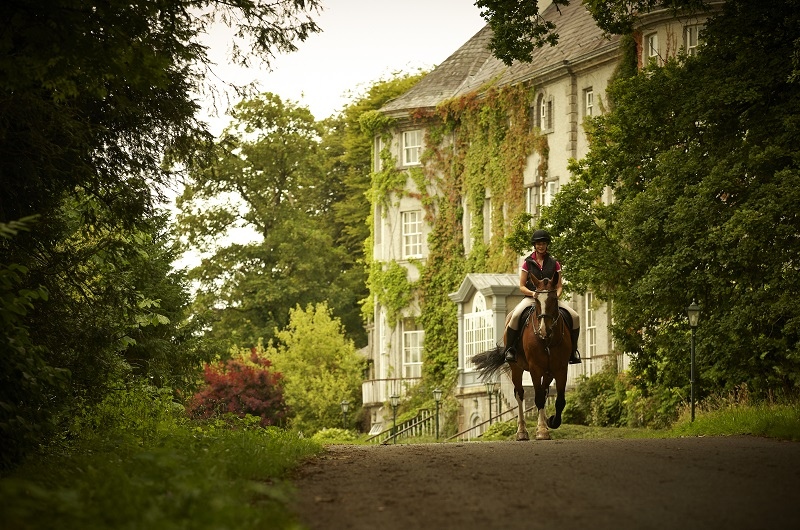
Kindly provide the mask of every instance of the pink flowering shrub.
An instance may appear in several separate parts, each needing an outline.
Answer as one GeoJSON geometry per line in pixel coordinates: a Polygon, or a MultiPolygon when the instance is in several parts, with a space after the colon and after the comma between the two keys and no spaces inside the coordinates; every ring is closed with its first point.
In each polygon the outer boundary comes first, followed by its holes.
{"type": "Polygon", "coordinates": [[[283,399],[282,374],[270,371],[271,361],[262,355],[253,347],[248,358],[235,358],[222,362],[206,365],[203,375],[206,385],[192,397],[187,407],[190,417],[197,419],[206,419],[231,413],[243,418],[246,414],[261,417],[261,426],[281,425],[287,414],[287,408],[283,399]]]}

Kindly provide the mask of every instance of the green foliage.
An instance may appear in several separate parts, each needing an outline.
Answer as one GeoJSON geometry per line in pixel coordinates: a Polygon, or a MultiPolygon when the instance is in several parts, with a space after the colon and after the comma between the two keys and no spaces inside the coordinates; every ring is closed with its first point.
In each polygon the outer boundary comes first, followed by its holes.
{"type": "Polygon", "coordinates": [[[386,263],[372,261],[368,284],[373,295],[387,310],[386,319],[390,325],[396,323],[401,316],[401,311],[411,303],[413,296],[414,283],[408,281],[408,269],[393,260],[386,263]]]}
{"type": "MultiPolygon", "coordinates": [[[[342,418],[340,404],[343,399],[354,405],[361,403],[361,376],[363,369],[363,360],[357,353],[352,342],[344,336],[340,321],[332,316],[325,303],[309,305],[304,309],[297,307],[291,311],[289,324],[275,336],[277,343],[267,348],[267,356],[273,360],[275,368],[284,375],[284,394],[286,402],[292,413],[291,425],[295,430],[311,434],[325,428],[341,425],[342,418]]],[[[352,406],[350,417],[357,418],[359,406],[352,406]]]]}
{"type": "Polygon", "coordinates": [[[210,133],[195,117],[210,61],[200,40],[214,20],[236,26],[240,43],[245,41],[268,61],[274,51],[287,51],[319,28],[302,13],[318,8],[318,2],[285,0],[269,3],[239,0],[223,3],[203,0],[188,5],[170,0],[131,3],[112,0],[98,5],[75,0],[44,2],[25,0],[0,4],[4,38],[0,42],[0,89],[4,103],[0,109],[0,218],[5,235],[18,219],[39,215],[35,230],[0,243],[4,308],[13,308],[14,317],[4,329],[3,360],[3,441],[3,465],[45,439],[46,427],[67,419],[76,400],[97,404],[115,382],[129,376],[152,378],[160,384],[190,385],[198,362],[205,357],[195,335],[203,319],[187,323],[184,314],[186,300],[185,277],[170,270],[175,257],[165,237],[166,219],[155,209],[176,168],[189,166],[206,157],[210,133]]]}
{"type": "Polygon", "coordinates": [[[505,440],[511,440],[515,439],[518,426],[517,425],[517,420],[515,417],[514,419],[495,423],[488,427],[480,438],[482,441],[505,440]]]}
{"type": "MultiPolygon", "coordinates": [[[[507,65],[511,65],[514,60],[525,62],[531,62],[533,49],[547,45],[553,46],[559,41],[555,23],[543,20],[540,16],[539,1],[501,0],[476,0],[475,5],[481,9],[481,16],[487,20],[493,32],[489,47],[493,54],[507,65]]],[[[554,0],[553,3],[559,5],[568,5],[570,0],[554,0]]]]}
{"type": "Polygon", "coordinates": [[[666,428],[677,419],[679,410],[685,402],[685,394],[679,389],[666,389],[657,388],[648,394],[643,393],[634,383],[627,372],[618,373],[616,363],[607,363],[600,372],[590,377],[581,377],[577,386],[569,395],[563,417],[565,422],[596,427],[666,428]]]}
{"type": "Polygon", "coordinates": [[[676,58],[632,77],[618,77],[608,89],[614,109],[592,121],[592,148],[588,156],[573,167],[574,181],[564,187],[545,216],[554,234],[563,242],[558,256],[572,270],[570,281],[610,302],[614,312],[614,331],[617,347],[634,355],[632,371],[642,389],[686,387],[689,336],[685,308],[695,298],[703,309],[697,336],[697,363],[701,394],[728,390],[744,382],[757,394],[797,387],[800,370],[800,320],[797,234],[800,230],[797,212],[799,169],[795,137],[799,134],[800,86],[791,80],[793,40],[785,36],[800,33],[798,2],[761,3],[748,0],[732,0],[705,26],[703,48],[696,56],[676,58]],[[606,205],[598,199],[611,188],[615,202],[606,205]]]}
{"type": "Polygon", "coordinates": [[[274,331],[287,325],[289,312],[294,306],[327,301],[335,311],[352,312],[353,296],[346,290],[353,285],[337,281],[342,275],[346,249],[334,244],[331,207],[338,191],[324,178],[319,139],[323,130],[307,109],[268,93],[237,105],[232,113],[235,121],[226,130],[217,146],[218,158],[210,167],[196,166],[177,205],[182,210],[178,218],[180,230],[189,247],[206,255],[188,276],[199,283],[194,312],[207,317],[210,325],[208,335],[223,353],[232,345],[255,346],[262,337],[266,342],[273,337],[274,331]],[[249,234],[250,242],[244,242],[238,233],[249,234]]]}
{"type": "Polygon", "coordinates": [[[155,527],[160,528],[240,528],[289,527],[292,521],[287,509],[289,489],[281,480],[287,471],[302,459],[319,451],[320,445],[278,428],[258,428],[258,419],[246,418],[197,424],[187,422],[179,405],[171,401],[169,391],[137,386],[111,393],[98,407],[88,409],[74,421],[70,439],[32,458],[11,475],[0,480],[0,526],[7,528],[49,528],[82,529],[155,527]]]}
{"type": "MultiPolygon", "coordinates": [[[[45,360],[43,348],[37,345],[25,323],[25,318],[39,300],[48,300],[49,292],[42,286],[33,289],[24,287],[28,269],[17,263],[0,263],[0,320],[4,332],[0,337],[0,441],[0,469],[11,467],[44,436],[53,431],[56,423],[55,418],[49,415],[48,403],[63,396],[67,388],[69,372],[49,365],[45,360]]],[[[35,219],[27,218],[10,223],[0,223],[0,244],[8,244],[19,232],[28,230],[35,219]]]]}
{"type": "Polygon", "coordinates": [[[796,402],[786,403],[763,402],[748,404],[738,404],[709,410],[705,407],[697,414],[694,422],[690,421],[690,417],[685,415],[672,427],[671,432],[678,436],[716,436],[741,435],[762,436],[783,440],[800,441],[800,404],[796,402]]]}
{"type": "MultiPolygon", "coordinates": [[[[97,403],[113,381],[134,374],[158,382],[185,386],[191,382],[201,355],[198,351],[192,327],[185,325],[184,312],[188,299],[182,277],[170,269],[174,257],[165,241],[165,217],[157,217],[126,230],[107,219],[107,212],[88,198],[82,202],[65,200],[57,222],[41,229],[55,236],[59,243],[28,268],[13,261],[3,274],[4,303],[14,303],[6,314],[3,381],[6,421],[2,422],[12,444],[3,448],[3,463],[8,464],[6,455],[21,454],[52,434],[54,426],[68,415],[74,398],[97,403]],[[86,226],[84,220],[89,212],[98,221],[86,226]]],[[[31,257],[25,250],[26,245],[41,235],[38,224],[34,233],[17,236],[11,243],[25,237],[20,245],[4,245],[1,250],[4,260],[30,261],[31,257]]]]}
{"type": "Polygon", "coordinates": [[[354,431],[337,428],[325,428],[315,433],[312,437],[313,441],[322,445],[337,444],[351,444],[355,443],[359,440],[359,436],[354,431]]]}

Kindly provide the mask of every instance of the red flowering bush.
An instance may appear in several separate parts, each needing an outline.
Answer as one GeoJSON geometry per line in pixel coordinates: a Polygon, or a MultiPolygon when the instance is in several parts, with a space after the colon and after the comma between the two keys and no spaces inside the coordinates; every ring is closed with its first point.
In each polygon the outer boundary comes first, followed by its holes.
{"type": "Polygon", "coordinates": [[[206,365],[204,372],[205,387],[192,397],[186,410],[193,419],[205,419],[230,413],[242,417],[248,414],[260,417],[262,426],[276,425],[282,423],[288,411],[283,399],[282,374],[270,371],[271,361],[261,355],[260,349],[252,348],[249,357],[234,358],[227,361],[206,365]]]}

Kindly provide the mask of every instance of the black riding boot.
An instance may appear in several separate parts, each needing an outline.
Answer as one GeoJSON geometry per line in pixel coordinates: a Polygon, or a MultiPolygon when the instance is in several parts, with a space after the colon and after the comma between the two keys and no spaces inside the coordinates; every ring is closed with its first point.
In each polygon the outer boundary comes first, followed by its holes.
{"type": "Polygon", "coordinates": [[[576,329],[572,329],[571,332],[572,345],[572,349],[569,361],[569,364],[577,364],[581,363],[580,355],[577,349],[578,340],[580,332],[580,328],[576,329]]]}
{"type": "Polygon", "coordinates": [[[508,327],[506,330],[506,345],[504,353],[505,361],[509,363],[515,362],[516,355],[516,351],[515,346],[518,339],[519,334],[518,330],[508,327]]]}

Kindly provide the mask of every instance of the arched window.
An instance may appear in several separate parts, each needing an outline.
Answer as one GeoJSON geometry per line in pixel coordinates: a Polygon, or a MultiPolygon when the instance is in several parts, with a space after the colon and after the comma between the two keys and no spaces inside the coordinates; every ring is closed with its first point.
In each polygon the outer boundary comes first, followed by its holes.
{"type": "Polygon", "coordinates": [[[553,97],[547,97],[543,94],[539,94],[536,100],[536,106],[534,110],[535,114],[534,124],[544,133],[552,132],[553,128],[553,97]]]}

